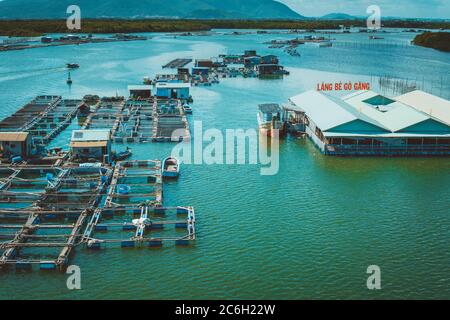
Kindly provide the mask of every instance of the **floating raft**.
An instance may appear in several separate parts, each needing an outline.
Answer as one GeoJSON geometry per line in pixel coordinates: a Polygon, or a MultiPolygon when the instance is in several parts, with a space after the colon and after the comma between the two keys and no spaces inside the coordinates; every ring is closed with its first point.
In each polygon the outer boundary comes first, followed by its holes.
{"type": "Polygon", "coordinates": [[[193,61],[191,60],[193,59],[185,58],[178,58],[171,61],[164,65],[163,64],[163,68],[170,68],[174,69],[178,68],[183,67],[193,61]]]}
{"type": "Polygon", "coordinates": [[[4,176],[0,191],[0,200],[14,196],[19,207],[11,207],[11,201],[0,202],[0,267],[13,266],[19,270],[29,270],[36,267],[42,270],[65,269],[75,248],[79,246],[94,249],[117,245],[122,248],[149,247],[158,247],[170,243],[181,246],[190,245],[195,239],[195,212],[193,206],[163,207],[162,200],[161,160],[130,160],[117,162],[113,167],[42,166],[0,167],[0,176],[4,176]],[[51,252],[42,255],[42,259],[36,259],[37,254],[32,254],[33,250],[51,252]]]}
{"type": "MultiPolygon", "coordinates": [[[[70,153],[64,153],[60,156],[38,158],[11,164],[7,162],[0,163],[0,268],[14,267],[19,270],[39,269],[43,270],[64,269],[70,261],[73,252],[79,247],[93,249],[116,244],[120,247],[159,247],[164,244],[189,245],[195,240],[195,212],[191,206],[173,207],[163,207],[161,160],[129,160],[97,166],[86,166],[71,162],[70,153]]],[[[187,121],[179,100],[159,100],[155,98],[143,100],[128,100],[118,97],[91,101],[88,112],[84,112],[82,100],[64,100],[58,96],[39,96],[10,117],[0,121],[0,131],[24,131],[31,134],[34,144],[46,148],[49,142],[56,137],[78,117],[78,124],[85,129],[111,128],[112,140],[119,139],[125,142],[155,141],[155,131],[171,137],[173,131],[181,128],[183,132],[182,140],[190,136],[187,121]]]]}

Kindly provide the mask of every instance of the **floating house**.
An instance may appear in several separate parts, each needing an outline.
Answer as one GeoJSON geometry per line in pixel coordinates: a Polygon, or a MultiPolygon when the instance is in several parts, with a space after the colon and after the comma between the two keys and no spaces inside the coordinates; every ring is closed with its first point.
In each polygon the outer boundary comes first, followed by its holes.
{"type": "Polygon", "coordinates": [[[276,75],[283,75],[288,73],[285,71],[283,66],[276,64],[261,64],[256,66],[256,70],[259,76],[276,75]]]}
{"type": "Polygon", "coordinates": [[[185,75],[189,76],[190,72],[189,74],[189,70],[188,68],[180,67],[181,68],[177,68],[177,74],[180,75],[185,75]]]}
{"type": "Polygon", "coordinates": [[[0,154],[1,154],[0,158],[9,158],[19,156],[23,158],[26,158],[31,155],[32,145],[32,140],[31,135],[27,132],[0,132],[0,154]]]}
{"type": "Polygon", "coordinates": [[[219,57],[223,59],[223,63],[228,64],[238,64],[242,62],[242,56],[238,55],[219,55],[219,57]]]}
{"type": "Polygon", "coordinates": [[[133,99],[142,98],[150,98],[151,96],[151,90],[152,86],[150,85],[129,85],[128,88],[130,98],[135,98],[133,99]]]}
{"type": "Polygon", "coordinates": [[[272,136],[277,136],[274,134],[275,130],[278,130],[278,135],[280,136],[284,135],[285,131],[285,126],[282,120],[281,115],[282,110],[278,104],[270,103],[266,104],[259,104],[259,110],[257,114],[257,119],[260,133],[265,135],[272,136]]]}
{"type": "Polygon", "coordinates": [[[195,66],[197,67],[201,67],[212,68],[213,66],[213,61],[209,59],[198,59],[197,61],[196,59],[195,66]]]}
{"type": "Polygon", "coordinates": [[[278,64],[279,62],[279,60],[277,56],[275,55],[266,55],[261,57],[260,62],[262,64],[278,64]]]}
{"type": "Polygon", "coordinates": [[[209,72],[210,68],[206,67],[193,67],[192,70],[192,75],[200,75],[205,76],[209,74],[209,72]]]}
{"type": "Polygon", "coordinates": [[[177,79],[182,82],[187,82],[189,81],[190,73],[189,68],[181,67],[183,68],[177,68],[177,79]]]}
{"type": "Polygon", "coordinates": [[[173,99],[188,99],[190,94],[190,84],[188,83],[178,83],[158,82],[160,83],[156,83],[156,95],[158,98],[173,99]]]}
{"type": "Polygon", "coordinates": [[[308,91],[290,98],[291,108],[304,112],[305,133],[323,153],[329,155],[388,156],[450,156],[450,101],[432,95],[421,91],[415,91],[393,98],[389,98],[372,91],[359,91],[346,96],[341,99],[316,91],[308,91]]]}
{"type": "Polygon", "coordinates": [[[71,147],[72,157],[76,159],[86,160],[87,159],[93,159],[100,160],[104,162],[109,162],[109,157],[111,153],[111,148],[110,129],[93,129],[91,130],[73,130],[72,135],[70,147],[71,147]]]}
{"type": "Polygon", "coordinates": [[[261,57],[257,56],[251,56],[249,57],[245,57],[244,60],[244,67],[247,68],[253,68],[255,66],[260,64],[261,62],[261,57]]]}

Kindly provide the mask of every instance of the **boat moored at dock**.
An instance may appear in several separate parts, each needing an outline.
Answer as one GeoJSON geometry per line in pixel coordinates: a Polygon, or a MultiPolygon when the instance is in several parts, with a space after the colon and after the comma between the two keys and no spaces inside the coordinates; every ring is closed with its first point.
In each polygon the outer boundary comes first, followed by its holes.
{"type": "Polygon", "coordinates": [[[259,111],[257,115],[258,124],[260,133],[272,137],[276,135],[274,130],[277,130],[279,136],[283,136],[285,132],[285,127],[284,123],[281,118],[281,109],[278,104],[270,103],[265,104],[259,104],[259,111]]]}
{"type": "Polygon", "coordinates": [[[183,107],[184,112],[187,114],[191,114],[193,113],[192,108],[188,105],[190,104],[184,104],[183,107]]]}
{"type": "Polygon", "coordinates": [[[178,178],[179,174],[180,167],[179,166],[179,160],[174,157],[168,157],[163,160],[163,175],[162,173],[163,178],[178,178]]]}

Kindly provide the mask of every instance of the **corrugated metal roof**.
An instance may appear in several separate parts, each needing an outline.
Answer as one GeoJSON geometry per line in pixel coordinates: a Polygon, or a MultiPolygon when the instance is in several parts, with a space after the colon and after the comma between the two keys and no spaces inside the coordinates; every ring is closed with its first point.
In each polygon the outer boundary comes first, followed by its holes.
{"type": "Polygon", "coordinates": [[[156,84],[156,88],[190,88],[190,84],[189,83],[177,82],[178,83],[172,82],[159,82],[157,83],[156,84]]]}
{"type": "Polygon", "coordinates": [[[450,126],[450,101],[441,98],[427,93],[419,90],[416,90],[411,92],[404,94],[395,98],[397,101],[401,102],[434,118],[450,126]]]}
{"type": "Polygon", "coordinates": [[[108,143],[108,141],[72,141],[70,145],[72,147],[82,148],[95,147],[106,147],[108,143]]]}
{"type": "Polygon", "coordinates": [[[391,133],[393,132],[385,133],[371,133],[370,135],[362,133],[335,132],[323,132],[325,137],[367,137],[390,138],[450,138],[450,134],[443,134],[423,133],[391,133]]]}
{"type": "Polygon", "coordinates": [[[91,130],[73,130],[72,132],[72,136],[71,140],[72,142],[77,141],[108,141],[110,138],[110,130],[106,129],[93,129],[91,130]]]}
{"type": "Polygon", "coordinates": [[[27,138],[29,134],[28,132],[0,132],[0,141],[10,141],[21,142],[26,141],[27,138]]]}
{"type": "Polygon", "coordinates": [[[315,91],[309,91],[293,97],[289,99],[299,109],[305,111],[307,115],[321,130],[325,132],[344,124],[351,122],[357,119],[370,123],[388,132],[394,133],[431,119],[436,120],[448,125],[450,110],[450,102],[445,100],[420,91],[415,91],[401,96],[394,99],[392,103],[382,104],[378,106],[365,102],[380,95],[372,91],[360,91],[349,94],[341,99],[315,91]]]}
{"type": "Polygon", "coordinates": [[[384,112],[377,109],[378,107],[364,102],[364,101],[379,95],[379,94],[372,91],[361,91],[361,92],[344,97],[343,99],[357,110],[374,121],[380,126],[392,132],[400,130],[429,119],[427,116],[401,103],[397,102],[380,106],[380,109],[384,110],[384,112]]]}
{"type": "Polygon", "coordinates": [[[309,118],[323,131],[325,131],[348,122],[358,119],[355,115],[348,111],[347,108],[342,106],[345,102],[340,100],[339,102],[330,99],[322,93],[311,90],[290,98],[290,101],[306,113],[309,118]]]}

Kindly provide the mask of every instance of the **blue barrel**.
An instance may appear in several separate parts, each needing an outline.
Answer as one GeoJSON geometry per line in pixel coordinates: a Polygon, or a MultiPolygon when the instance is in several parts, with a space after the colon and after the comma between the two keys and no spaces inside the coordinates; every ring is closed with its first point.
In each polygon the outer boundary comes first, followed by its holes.
{"type": "Polygon", "coordinates": [[[14,156],[11,160],[11,161],[13,164],[22,162],[22,160],[23,160],[21,156],[14,156]]]}
{"type": "Polygon", "coordinates": [[[54,262],[41,262],[40,265],[40,269],[43,270],[53,270],[57,267],[56,266],[54,262]]]}
{"type": "Polygon", "coordinates": [[[175,226],[175,228],[187,228],[187,223],[176,223],[175,226]]]}

